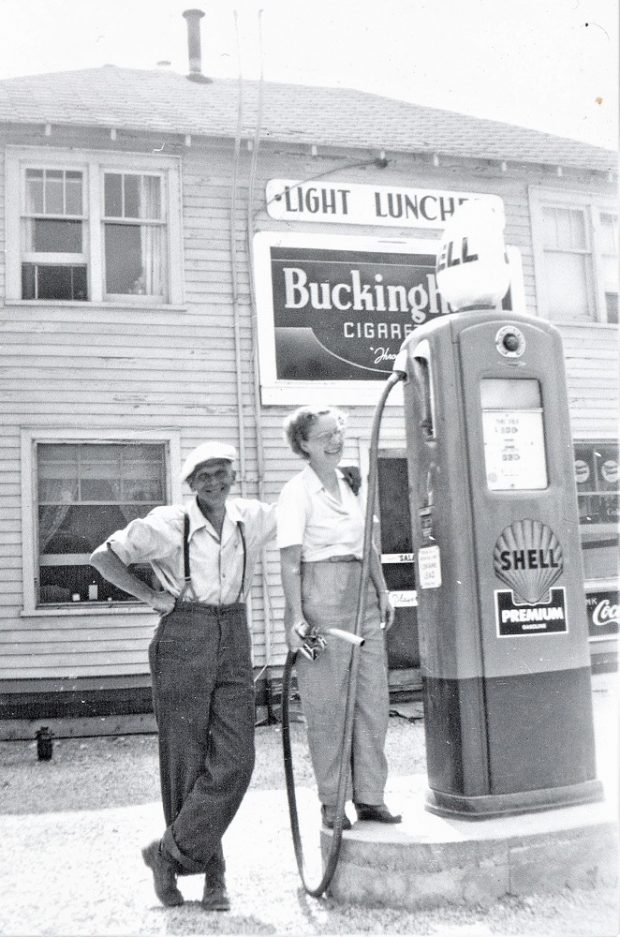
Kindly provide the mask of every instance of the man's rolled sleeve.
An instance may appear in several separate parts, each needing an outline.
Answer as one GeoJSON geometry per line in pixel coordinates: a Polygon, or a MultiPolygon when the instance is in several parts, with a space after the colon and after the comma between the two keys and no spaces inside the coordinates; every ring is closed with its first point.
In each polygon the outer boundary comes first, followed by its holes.
{"type": "Polygon", "coordinates": [[[111,535],[106,542],[108,546],[125,565],[141,563],[162,559],[174,549],[174,544],[170,540],[170,535],[166,536],[166,531],[157,517],[136,518],[124,528],[111,535]]]}

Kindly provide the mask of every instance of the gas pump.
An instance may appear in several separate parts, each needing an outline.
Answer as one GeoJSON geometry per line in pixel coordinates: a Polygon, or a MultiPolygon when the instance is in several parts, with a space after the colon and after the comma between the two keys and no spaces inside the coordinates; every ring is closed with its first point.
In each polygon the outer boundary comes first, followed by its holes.
{"type": "MultiPolygon", "coordinates": [[[[503,239],[503,220],[494,209],[473,201],[461,205],[444,231],[437,267],[438,284],[453,313],[417,328],[404,342],[376,408],[370,440],[368,491],[361,582],[354,634],[363,620],[376,483],[376,465],[381,417],[388,395],[403,380],[412,537],[415,559],[428,783],[426,809],[440,815],[479,819],[602,800],[603,786],[596,778],[588,635],[567,395],[560,334],[549,322],[500,310],[510,277],[503,239]]],[[[356,689],[356,647],[352,647],[335,825],[321,881],[313,888],[306,880],[297,813],[289,729],[288,700],[295,655],[289,652],[283,674],[282,737],[291,826],[298,869],[307,893],[319,897],[330,883],[339,858],[356,689]]]]}
{"type": "Polygon", "coordinates": [[[404,399],[413,541],[416,560],[421,663],[424,689],[428,782],[427,809],[435,813],[468,817],[486,817],[600,800],[603,786],[596,780],[587,624],[564,362],[559,331],[550,323],[530,317],[503,313],[498,307],[509,283],[503,243],[503,219],[481,204],[465,203],[445,230],[437,267],[438,287],[455,312],[415,330],[404,343],[394,367],[406,372],[404,399]]]}

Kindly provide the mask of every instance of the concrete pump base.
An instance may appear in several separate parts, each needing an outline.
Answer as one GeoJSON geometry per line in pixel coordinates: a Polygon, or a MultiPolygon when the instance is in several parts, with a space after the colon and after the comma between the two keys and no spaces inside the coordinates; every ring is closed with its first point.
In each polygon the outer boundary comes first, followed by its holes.
{"type": "MultiPolygon", "coordinates": [[[[424,794],[418,793],[403,803],[403,823],[396,826],[367,822],[356,822],[351,831],[343,833],[340,860],[327,894],[338,902],[406,909],[436,906],[444,904],[489,905],[502,897],[554,891],[567,887],[591,887],[601,884],[613,885],[618,879],[618,827],[616,815],[607,801],[492,819],[464,820],[437,816],[424,809],[424,794]]],[[[325,863],[333,834],[323,828],[321,835],[321,849],[325,863]]]]}

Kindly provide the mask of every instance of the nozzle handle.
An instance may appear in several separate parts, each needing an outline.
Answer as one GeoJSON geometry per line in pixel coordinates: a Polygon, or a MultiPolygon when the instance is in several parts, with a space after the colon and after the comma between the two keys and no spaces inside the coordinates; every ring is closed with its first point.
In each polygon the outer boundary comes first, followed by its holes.
{"type": "Polygon", "coordinates": [[[336,628],[327,628],[325,633],[351,644],[360,647],[364,645],[365,639],[353,633],[336,628]]]}

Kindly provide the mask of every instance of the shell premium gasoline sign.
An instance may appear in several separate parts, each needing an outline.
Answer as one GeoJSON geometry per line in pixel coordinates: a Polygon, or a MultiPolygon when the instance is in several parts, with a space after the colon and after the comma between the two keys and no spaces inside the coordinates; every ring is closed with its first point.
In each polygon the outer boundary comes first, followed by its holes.
{"type": "Polygon", "coordinates": [[[566,595],[564,587],[552,588],[563,572],[563,553],[561,545],[552,529],[538,520],[524,519],[513,522],[504,529],[496,542],[493,555],[493,563],[496,576],[508,586],[508,590],[495,590],[495,605],[497,632],[500,637],[568,632],[566,604],[566,595]]]}

